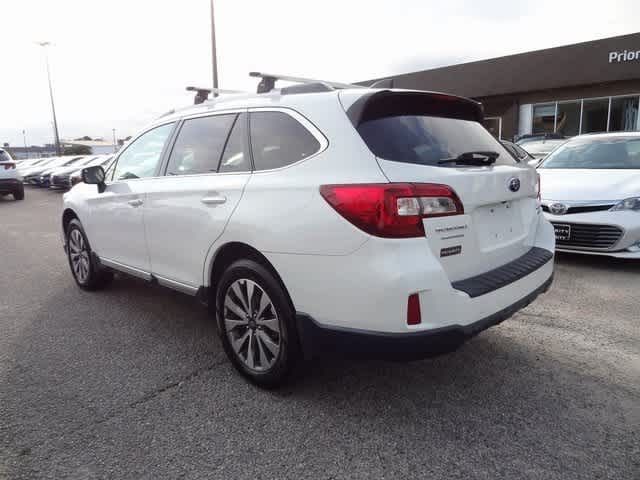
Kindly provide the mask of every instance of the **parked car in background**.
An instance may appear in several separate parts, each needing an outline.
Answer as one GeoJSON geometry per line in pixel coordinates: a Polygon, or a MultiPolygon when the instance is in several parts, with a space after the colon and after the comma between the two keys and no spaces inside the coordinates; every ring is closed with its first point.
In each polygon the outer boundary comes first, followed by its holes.
{"type": "Polygon", "coordinates": [[[15,200],[24,200],[24,186],[16,164],[7,151],[0,149],[0,196],[10,194],[12,194],[15,200]]]}
{"type": "Polygon", "coordinates": [[[83,164],[86,160],[88,156],[79,156],[77,157],[60,157],[62,158],[66,158],[66,161],[58,165],[52,166],[41,172],[36,181],[35,184],[41,187],[46,188],[50,187],[51,175],[60,169],[67,168],[73,165],[79,165],[83,164]]]}
{"type": "Polygon", "coordinates": [[[535,160],[539,162],[543,159],[557,147],[563,144],[568,140],[565,139],[544,139],[540,140],[532,140],[521,144],[515,143],[524,149],[535,158],[535,160]]]}
{"type": "Polygon", "coordinates": [[[509,153],[511,153],[518,162],[522,162],[526,163],[531,166],[535,167],[539,161],[520,146],[512,142],[505,140],[501,140],[502,144],[509,153]]]}
{"type": "Polygon", "coordinates": [[[620,132],[604,134],[591,134],[574,137],[549,155],[538,168],[541,179],[542,209],[554,226],[558,250],[627,258],[640,258],[640,132],[620,132]]]}
{"type": "MultiPolygon", "coordinates": [[[[78,183],[82,182],[82,168],[73,172],[66,176],[67,177],[60,176],[59,181],[58,179],[60,185],[66,188],[70,188],[78,183]]],[[[113,160],[113,155],[106,155],[101,157],[98,159],[93,161],[89,166],[99,165],[106,170],[110,167],[109,166],[113,160]]]]}
{"type": "Polygon", "coordinates": [[[46,158],[35,159],[31,159],[25,160],[18,165],[17,167],[20,173],[23,178],[34,168],[44,166],[53,161],[58,157],[44,157],[46,158]]]}
{"type": "Polygon", "coordinates": [[[47,169],[62,163],[62,157],[50,157],[40,161],[28,166],[22,170],[23,182],[27,184],[31,184],[35,182],[36,177],[38,177],[41,173],[47,169]]]}
{"type": "Polygon", "coordinates": [[[54,183],[54,177],[59,177],[61,176],[68,177],[69,174],[75,171],[91,164],[95,160],[100,157],[97,155],[89,155],[78,159],[74,162],[69,165],[65,166],[55,167],[53,169],[43,172],[42,177],[46,175],[48,176],[48,186],[52,188],[60,188],[60,186],[54,183]]]}
{"type": "Polygon", "coordinates": [[[514,142],[520,145],[530,142],[545,140],[561,140],[569,138],[560,133],[537,133],[533,134],[526,134],[518,136],[515,138],[514,142]]]}
{"type": "Polygon", "coordinates": [[[475,334],[509,317],[549,288],[553,271],[554,231],[539,209],[537,171],[516,161],[483,126],[482,106],[473,100],[430,92],[357,88],[337,91],[322,82],[252,95],[229,95],[163,116],[140,133],[118,153],[108,172],[98,166],[83,169],[84,181],[65,194],[61,221],[71,273],[80,288],[91,290],[104,286],[116,269],[201,298],[216,308],[219,333],[226,352],[237,370],[260,386],[273,386],[282,382],[301,357],[338,349],[379,356],[422,357],[450,351],[475,334]]]}

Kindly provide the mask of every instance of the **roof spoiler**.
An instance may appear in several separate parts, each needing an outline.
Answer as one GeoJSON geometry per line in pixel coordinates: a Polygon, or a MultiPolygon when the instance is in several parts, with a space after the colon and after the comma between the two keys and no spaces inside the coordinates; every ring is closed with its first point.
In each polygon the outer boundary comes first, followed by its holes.
{"type": "Polygon", "coordinates": [[[484,114],[482,104],[468,98],[436,92],[420,91],[399,91],[381,90],[363,95],[350,106],[346,112],[350,120],[355,127],[366,121],[392,116],[415,115],[424,115],[483,122],[484,114]]]}

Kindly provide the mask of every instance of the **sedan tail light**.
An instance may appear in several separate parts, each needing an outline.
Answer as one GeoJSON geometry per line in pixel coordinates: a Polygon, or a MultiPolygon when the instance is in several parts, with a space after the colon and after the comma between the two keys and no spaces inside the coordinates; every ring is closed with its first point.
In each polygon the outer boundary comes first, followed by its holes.
{"type": "Polygon", "coordinates": [[[388,238],[403,238],[420,237],[425,235],[422,219],[427,218],[464,214],[463,206],[458,197],[449,186],[438,184],[387,183],[389,184],[358,184],[324,185],[320,186],[320,192],[324,199],[341,215],[355,226],[372,235],[388,238]]]}
{"type": "Polygon", "coordinates": [[[15,163],[4,163],[3,162],[4,170],[9,170],[17,168],[15,163]]]}

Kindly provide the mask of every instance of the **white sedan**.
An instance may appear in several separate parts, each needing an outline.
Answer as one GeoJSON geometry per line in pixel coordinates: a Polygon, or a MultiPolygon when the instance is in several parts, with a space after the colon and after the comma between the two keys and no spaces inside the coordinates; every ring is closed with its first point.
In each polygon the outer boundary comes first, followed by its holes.
{"type": "Polygon", "coordinates": [[[640,258],[640,132],[620,132],[606,134],[584,135],[573,138],[550,154],[538,169],[541,179],[541,191],[542,207],[547,217],[555,227],[557,250],[589,254],[595,254],[626,258],[640,258]]]}

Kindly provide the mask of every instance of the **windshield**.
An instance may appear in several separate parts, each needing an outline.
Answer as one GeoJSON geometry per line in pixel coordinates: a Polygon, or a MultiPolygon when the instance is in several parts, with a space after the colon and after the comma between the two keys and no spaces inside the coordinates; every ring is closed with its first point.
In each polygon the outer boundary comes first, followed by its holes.
{"type": "Polygon", "coordinates": [[[513,165],[518,163],[491,134],[479,123],[475,121],[429,116],[418,116],[408,115],[387,117],[366,121],[358,126],[359,133],[371,151],[379,158],[406,163],[443,167],[460,167],[454,163],[439,165],[439,161],[456,157],[466,152],[475,151],[494,151],[499,153],[495,165],[513,165]]]}
{"type": "Polygon", "coordinates": [[[10,160],[12,160],[8,153],[2,150],[0,150],[0,162],[12,161],[10,160]]]}
{"type": "Polygon", "coordinates": [[[569,141],[551,153],[539,168],[576,169],[640,169],[640,137],[608,137],[603,138],[582,138],[569,141]]]}

